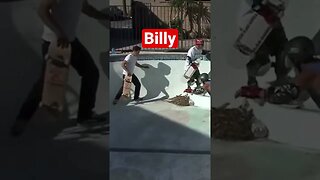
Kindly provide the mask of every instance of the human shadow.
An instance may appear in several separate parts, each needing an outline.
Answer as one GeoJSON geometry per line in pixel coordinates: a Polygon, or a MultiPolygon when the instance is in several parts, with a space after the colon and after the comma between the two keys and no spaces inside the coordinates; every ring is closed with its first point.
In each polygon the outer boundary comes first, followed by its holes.
{"type": "Polygon", "coordinates": [[[150,65],[148,65],[149,69],[142,68],[143,72],[144,70],[145,75],[142,79],[141,77],[141,82],[144,88],[146,89],[147,93],[144,97],[144,100],[139,103],[143,103],[155,101],[169,98],[169,95],[167,91],[166,92],[166,87],[169,87],[170,83],[166,76],[170,74],[171,70],[170,66],[169,66],[162,62],[159,62],[157,67],[154,67],[150,65]],[[159,97],[159,96],[162,92],[164,95],[163,97],[159,97]],[[155,79],[150,78],[155,76],[155,79]]]}
{"type": "Polygon", "coordinates": [[[151,28],[168,28],[168,25],[162,21],[159,17],[148,8],[144,3],[136,1],[132,1],[131,8],[132,15],[132,19],[128,20],[114,21],[110,24],[110,47],[115,48],[121,48],[130,46],[141,43],[141,37],[142,39],[141,33],[142,29],[151,28]]]}

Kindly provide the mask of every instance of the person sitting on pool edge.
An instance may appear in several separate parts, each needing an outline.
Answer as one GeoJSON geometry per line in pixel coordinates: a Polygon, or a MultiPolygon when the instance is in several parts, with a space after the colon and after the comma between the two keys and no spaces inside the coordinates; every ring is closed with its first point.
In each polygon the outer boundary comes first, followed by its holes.
{"type": "MultiPolygon", "coordinates": [[[[134,94],[134,101],[140,101],[144,99],[140,97],[140,95],[141,83],[134,73],[135,66],[142,68],[150,68],[146,65],[142,65],[137,62],[141,49],[139,46],[134,46],[131,53],[127,55],[123,61],[122,61],[121,65],[123,69],[123,79],[124,79],[126,75],[131,76],[132,76],[132,83],[133,83],[135,87],[134,94]]],[[[113,104],[117,104],[122,95],[123,89],[123,83],[122,81],[122,85],[114,99],[113,104]]]]}

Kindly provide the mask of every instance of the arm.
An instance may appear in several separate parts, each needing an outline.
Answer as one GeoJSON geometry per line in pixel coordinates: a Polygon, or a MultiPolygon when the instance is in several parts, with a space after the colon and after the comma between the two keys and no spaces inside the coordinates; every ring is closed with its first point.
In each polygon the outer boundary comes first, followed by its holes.
{"type": "Polygon", "coordinates": [[[100,20],[110,19],[110,17],[108,15],[101,12],[91,5],[89,4],[87,0],[84,0],[83,3],[82,8],[82,12],[88,16],[95,19],[100,20]]]}
{"type": "Polygon", "coordinates": [[[142,68],[147,68],[149,67],[145,65],[145,66],[140,64],[137,62],[136,61],[136,66],[142,68]]]}
{"type": "Polygon", "coordinates": [[[192,60],[190,56],[187,56],[187,60],[188,60],[190,66],[192,64],[192,60]]]}
{"type": "Polygon", "coordinates": [[[127,66],[127,61],[125,60],[123,60],[121,64],[121,67],[129,74],[127,75],[131,75],[131,74],[128,69],[127,66]]]}
{"type": "Polygon", "coordinates": [[[55,4],[56,2],[56,0],[41,0],[38,9],[38,14],[40,18],[46,26],[48,26],[57,36],[58,37],[63,37],[65,36],[63,31],[59,24],[55,21],[51,15],[50,11],[55,4]]]}

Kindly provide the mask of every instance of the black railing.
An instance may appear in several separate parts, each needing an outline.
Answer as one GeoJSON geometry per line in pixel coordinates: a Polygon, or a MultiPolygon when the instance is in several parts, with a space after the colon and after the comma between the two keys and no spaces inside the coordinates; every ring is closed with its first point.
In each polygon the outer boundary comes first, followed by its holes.
{"type": "MultiPolygon", "coordinates": [[[[193,21],[193,26],[187,17],[185,17],[170,6],[155,6],[143,4],[144,3],[135,2],[134,6],[126,6],[126,11],[130,17],[131,15],[133,19],[127,20],[111,21],[110,37],[111,37],[110,43],[110,47],[120,51],[127,51],[131,49],[135,45],[141,45],[141,37],[142,29],[147,28],[175,28],[179,30],[179,49],[165,49],[168,51],[184,51],[188,49],[194,45],[194,40],[198,37],[204,39],[205,42],[204,49],[210,50],[211,39],[210,36],[210,22],[201,20],[201,24],[193,21]]],[[[112,6],[111,9],[113,9],[113,13],[124,14],[124,6],[112,6]]],[[[149,48],[151,49],[142,49],[144,50],[163,51],[164,49],[149,48]]],[[[210,10],[210,7],[207,8],[210,10]]]]}

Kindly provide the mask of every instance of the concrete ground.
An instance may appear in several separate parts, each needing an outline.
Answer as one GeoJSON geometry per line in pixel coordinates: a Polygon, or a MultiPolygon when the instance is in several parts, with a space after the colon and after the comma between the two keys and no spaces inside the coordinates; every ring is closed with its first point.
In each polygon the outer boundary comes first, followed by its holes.
{"type": "MultiPolygon", "coordinates": [[[[137,68],[135,73],[142,83],[141,95],[145,99],[138,104],[124,100],[115,106],[111,106],[110,113],[111,126],[110,135],[110,178],[117,180],[123,179],[142,180],[140,179],[153,180],[181,179],[188,180],[210,180],[210,97],[207,93],[205,96],[193,95],[190,98],[195,102],[195,106],[181,107],[165,102],[164,98],[172,97],[182,94],[186,86],[186,80],[183,75],[184,60],[156,60],[163,55],[154,55],[154,60],[141,60],[140,63],[149,65],[150,69],[143,69],[137,68]]],[[[122,71],[119,62],[112,62],[110,68],[110,79],[113,85],[110,89],[110,97],[114,97],[121,85],[121,81],[122,71]]],[[[209,72],[210,68],[210,61],[202,61],[200,68],[201,72],[209,72]]],[[[120,59],[117,55],[115,58],[120,59]]]]}

